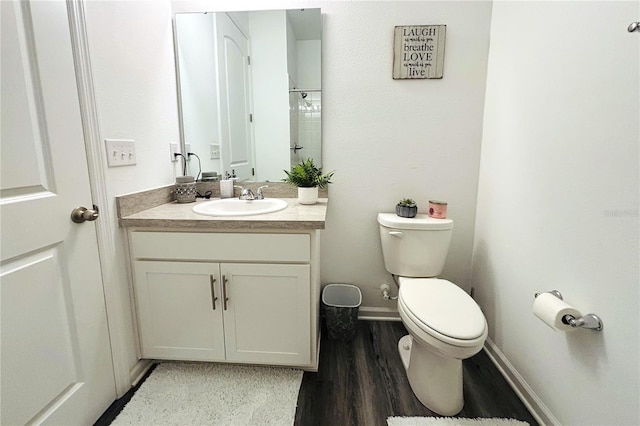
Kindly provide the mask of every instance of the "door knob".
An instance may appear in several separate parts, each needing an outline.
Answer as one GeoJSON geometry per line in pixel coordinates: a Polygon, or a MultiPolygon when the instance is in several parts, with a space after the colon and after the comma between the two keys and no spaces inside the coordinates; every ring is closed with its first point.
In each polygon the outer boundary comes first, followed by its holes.
{"type": "Polygon", "coordinates": [[[97,206],[93,204],[93,209],[88,209],[84,207],[79,207],[74,209],[71,213],[71,218],[73,222],[78,223],[82,223],[86,221],[92,221],[96,220],[99,216],[99,210],[97,206]]]}

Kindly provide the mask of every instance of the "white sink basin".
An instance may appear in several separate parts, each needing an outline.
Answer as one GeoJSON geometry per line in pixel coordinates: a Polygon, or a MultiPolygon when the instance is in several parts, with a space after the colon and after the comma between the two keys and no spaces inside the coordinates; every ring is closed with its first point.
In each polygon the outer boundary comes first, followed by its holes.
{"type": "Polygon", "coordinates": [[[198,214],[212,216],[239,216],[256,215],[270,213],[282,210],[287,207],[287,202],[280,199],[271,198],[251,200],[240,200],[236,198],[231,198],[227,199],[219,199],[201,203],[194,206],[192,210],[198,214]]]}

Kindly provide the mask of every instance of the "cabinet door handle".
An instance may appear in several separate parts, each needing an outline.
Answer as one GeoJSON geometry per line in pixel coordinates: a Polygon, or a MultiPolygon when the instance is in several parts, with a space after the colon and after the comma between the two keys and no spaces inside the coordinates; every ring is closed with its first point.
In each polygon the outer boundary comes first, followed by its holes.
{"type": "Polygon", "coordinates": [[[227,303],[229,299],[227,296],[227,292],[226,285],[228,281],[225,275],[223,275],[222,278],[223,284],[222,289],[223,295],[222,293],[223,301],[223,310],[227,310],[227,303]]]}
{"type": "Polygon", "coordinates": [[[214,275],[210,275],[210,282],[211,290],[212,304],[213,310],[216,310],[216,302],[218,299],[215,295],[215,285],[216,279],[212,276],[214,275]]]}

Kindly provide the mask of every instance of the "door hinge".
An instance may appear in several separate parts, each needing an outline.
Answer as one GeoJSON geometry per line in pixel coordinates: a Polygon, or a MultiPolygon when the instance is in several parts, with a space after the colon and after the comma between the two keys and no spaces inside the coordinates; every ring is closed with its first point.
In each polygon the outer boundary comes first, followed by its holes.
{"type": "Polygon", "coordinates": [[[247,59],[248,65],[252,65],[251,64],[250,56],[247,56],[247,59]]]}
{"type": "Polygon", "coordinates": [[[253,121],[253,115],[251,112],[249,115],[249,122],[252,123],[253,121]]]}
{"type": "Polygon", "coordinates": [[[252,168],[251,171],[252,176],[255,176],[255,168],[252,168]]]}

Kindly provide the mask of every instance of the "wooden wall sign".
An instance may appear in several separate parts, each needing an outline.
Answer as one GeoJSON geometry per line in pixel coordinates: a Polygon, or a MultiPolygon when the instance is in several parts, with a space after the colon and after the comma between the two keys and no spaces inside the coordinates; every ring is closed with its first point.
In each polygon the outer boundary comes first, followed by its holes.
{"type": "Polygon", "coordinates": [[[446,25],[419,25],[415,26],[396,26],[394,34],[394,48],[393,79],[438,79],[443,77],[446,25]]]}

